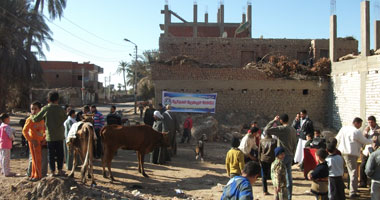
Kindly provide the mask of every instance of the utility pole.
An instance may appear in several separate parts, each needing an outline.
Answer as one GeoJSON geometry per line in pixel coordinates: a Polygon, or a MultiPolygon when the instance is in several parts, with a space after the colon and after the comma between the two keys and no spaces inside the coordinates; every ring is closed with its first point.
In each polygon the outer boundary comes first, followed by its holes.
{"type": "Polygon", "coordinates": [[[107,76],[105,76],[104,79],[104,88],[103,86],[104,92],[104,99],[106,103],[107,98],[106,93],[106,89],[107,85],[106,87],[107,81],[107,76]]]}
{"type": "Polygon", "coordinates": [[[111,72],[109,75],[109,80],[108,78],[109,83],[109,87],[108,85],[109,91],[109,96],[108,94],[110,101],[111,99],[111,72]]]}
{"type": "Polygon", "coordinates": [[[137,114],[137,65],[138,65],[137,61],[137,57],[138,49],[137,45],[128,39],[125,38],[124,40],[131,43],[135,46],[135,61],[134,78],[134,114],[137,114]]]}
{"type": "Polygon", "coordinates": [[[82,105],[85,105],[86,101],[85,103],[85,88],[84,77],[85,79],[84,74],[84,68],[83,66],[81,70],[82,72],[82,86],[81,91],[82,89],[81,93],[82,91],[82,105]]]}

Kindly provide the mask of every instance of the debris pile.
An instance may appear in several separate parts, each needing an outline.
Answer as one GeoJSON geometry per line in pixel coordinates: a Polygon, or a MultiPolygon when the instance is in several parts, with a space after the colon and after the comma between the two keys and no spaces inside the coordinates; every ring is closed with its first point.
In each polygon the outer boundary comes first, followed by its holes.
{"type": "Polygon", "coordinates": [[[224,65],[216,64],[202,63],[195,59],[191,57],[183,55],[179,55],[181,56],[175,56],[170,59],[166,60],[159,60],[158,62],[159,64],[172,65],[170,66],[179,65],[189,65],[196,66],[202,68],[220,68],[233,67],[230,65],[224,65]]]}
{"type": "Polygon", "coordinates": [[[310,77],[321,76],[328,76],[331,71],[331,64],[330,60],[326,58],[322,58],[317,61],[312,67],[310,67],[300,64],[298,60],[291,60],[285,56],[270,56],[267,63],[261,62],[252,62],[247,64],[243,69],[255,69],[259,71],[264,72],[268,77],[277,78],[301,79],[307,79],[310,75],[310,77]]]}
{"type": "Polygon", "coordinates": [[[116,194],[113,192],[100,189],[101,188],[86,186],[88,185],[78,184],[74,179],[66,177],[61,178],[51,177],[46,177],[37,182],[31,182],[27,180],[23,180],[16,184],[10,186],[10,192],[0,195],[0,198],[5,199],[52,199],[94,199],[121,199],[119,198],[137,199],[139,200],[144,198],[137,197],[130,193],[116,194]]]}

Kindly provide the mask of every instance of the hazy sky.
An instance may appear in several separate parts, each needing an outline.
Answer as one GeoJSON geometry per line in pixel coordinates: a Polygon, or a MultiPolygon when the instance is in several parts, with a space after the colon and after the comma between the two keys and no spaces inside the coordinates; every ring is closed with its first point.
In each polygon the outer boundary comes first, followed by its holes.
{"type": "MultiPolygon", "coordinates": [[[[71,0],[67,0],[67,6],[64,12],[64,17],[48,23],[53,33],[54,41],[49,43],[50,51],[45,50],[46,60],[52,60],[82,62],[89,61],[104,68],[104,74],[100,76],[100,81],[104,82],[104,75],[112,74],[111,83],[116,84],[122,82],[122,77],[115,73],[120,60],[129,61],[133,59],[129,54],[134,55],[134,46],[122,40],[126,37],[138,45],[138,54],[145,50],[158,49],[158,41],[160,33],[159,24],[164,23],[164,16],[159,12],[164,8],[165,0],[71,0]]],[[[296,38],[300,39],[329,38],[329,30],[330,0],[252,0],[253,12],[253,23],[252,32],[254,38],[262,36],[266,38],[296,38]]],[[[336,0],[336,13],[338,17],[338,37],[353,36],[358,40],[360,36],[360,0],[336,0]]],[[[242,12],[246,10],[247,0],[224,0],[225,10],[225,22],[240,22],[242,12]]],[[[192,21],[193,6],[194,0],[168,0],[169,8],[174,11],[188,21],[192,21]]],[[[198,21],[203,21],[205,10],[209,12],[209,22],[215,22],[218,4],[221,0],[198,0],[198,21]]],[[[375,19],[379,17],[379,9],[375,5],[377,1],[371,1],[371,29],[375,19]]],[[[175,17],[171,18],[175,22],[175,17]]],[[[373,28],[371,34],[373,38],[373,28]]]]}

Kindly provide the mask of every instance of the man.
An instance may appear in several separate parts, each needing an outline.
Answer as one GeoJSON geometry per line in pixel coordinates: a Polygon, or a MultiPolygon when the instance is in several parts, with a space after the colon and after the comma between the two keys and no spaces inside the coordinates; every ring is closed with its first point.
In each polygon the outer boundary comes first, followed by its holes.
{"type": "Polygon", "coordinates": [[[159,105],[158,112],[159,110],[162,115],[166,110],[162,103],[160,103],[159,102],[158,107],[159,105]]]}
{"type": "Polygon", "coordinates": [[[181,141],[181,143],[184,143],[187,138],[187,143],[189,143],[191,138],[191,130],[193,125],[193,121],[191,117],[191,114],[189,113],[188,112],[187,117],[185,120],[183,128],[184,127],[183,135],[181,141]]]}
{"type": "Polygon", "coordinates": [[[142,120],[144,110],[144,106],[143,103],[140,103],[139,106],[140,116],[140,120],[142,120]]]}
{"type": "Polygon", "coordinates": [[[294,162],[300,164],[300,168],[303,169],[303,162],[302,164],[304,157],[304,152],[303,150],[307,141],[306,139],[306,135],[309,134],[314,134],[314,129],[312,121],[309,118],[306,110],[302,110],[300,113],[299,127],[300,127],[297,131],[297,133],[298,137],[299,137],[295,155],[294,162]]]}
{"type": "Polygon", "coordinates": [[[152,127],[154,123],[155,120],[153,116],[155,111],[155,109],[154,109],[152,104],[149,104],[149,105],[148,109],[146,109],[144,117],[144,124],[148,125],[152,127]]]}
{"type": "MultiPolygon", "coordinates": [[[[367,162],[365,173],[372,179],[371,184],[371,200],[378,200],[380,197],[380,148],[377,148],[377,149],[375,152],[371,153],[367,162]]],[[[380,142],[380,138],[376,138],[377,143],[379,143],[380,142]]]]}
{"type": "Polygon", "coordinates": [[[264,130],[265,133],[277,136],[278,140],[278,146],[284,147],[285,151],[285,157],[283,161],[286,167],[286,176],[288,195],[288,199],[291,200],[292,196],[292,179],[291,168],[294,157],[294,154],[296,150],[297,141],[296,131],[292,126],[288,124],[289,118],[287,114],[283,114],[279,116],[276,116],[272,121],[268,123],[264,130]],[[282,125],[278,126],[272,126],[276,123],[277,125],[278,121],[282,125]]]}
{"type": "Polygon", "coordinates": [[[257,152],[258,148],[258,147],[256,144],[256,135],[257,135],[259,130],[257,127],[253,127],[248,132],[242,139],[238,148],[243,152],[245,158],[245,162],[253,161],[257,161],[257,159],[255,156],[255,152],[257,152]]]}
{"type": "Polygon", "coordinates": [[[96,148],[94,145],[94,156],[97,160],[98,159],[101,157],[102,151],[102,147],[100,133],[101,128],[104,126],[105,122],[104,117],[101,113],[97,111],[97,109],[95,105],[92,105],[91,107],[91,111],[94,116],[93,115],[94,121],[94,127],[97,138],[96,148]]]}
{"type": "Polygon", "coordinates": [[[83,108],[83,110],[82,110],[77,113],[76,120],[78,122],[83,120],[83,115],[90,113],[90,107],[89,105],[85,105],[83,108]]]}
{"type": "MultiPolygon", "coordinates": [[[[373,148],[371,144],[367,145],[366,145],[361,155],[361,162],[362,160],[360,167],[360,183],[359,187],[367,188],[367,177],[365,171],[366,165],[369,155],[373,150],[373,148]]],[[[378,136],[380,132],[380,128],[377,124],[376,122],[376,118],[373,116],[369,116],[367,120],[368,120],[368,125],[363,132],[364,136],[365,137],[372,140],[373,137],[378,136]]]]}
{"type": "Polygon", "coordinates": [[[49,92],[48,97],[48,105],[42,108],[42,109],[38,114],[31,117],[32,122],[38,122],[44,120],[46,129],[45,134],[46,132],[46,138],[48,150],[48,159],[49,165],[51,172],[51,176],[57,176],[55,175],[63,176],[64,172],[62,171],[63,165],[64,154],[63,147],[63,142],[65,138],[64,131],[64,123],[67,117],[66,112],[58,105],[59,97],[58,92],[49,92]],[[58,174],[55,174],[55,164],[57,163],[58,174]]]}
{"type": "Polygon", "coordinates": [[[107,124],[108,125],[117,124],[115,125],[119,125],[123,124],[121,122],[121,118],[116,112],[116,108],[113,104],[110,109],[110,113],[108,114],[106,118],[107,124]]]}
{"type": "Polygon", "coordinates": [[[251,161],[246,164],[243,170],[242,175],[243,176],[236,176],[230,179],[226,186],[224,187],[223,192],[221,199],[222,200],[253,200],[254,196],[253,198],[252,186],[256,181],[259,175],[260,171],[260,167],[259,163],[251,161]]]}
{"type": "Polygon", "coordinates": [[[175,114],[175,113],[170,111],[171,107],[169,104],[166,109],[167,109],[163,114],[163,121],[162,132],[168,132],[169,138],[169,142],[170,144],[168,150],[169,150],[169,154],[174,155],[176,155],[177,146],[176,143],[176,135],[178,130],[179,132],[179,125],[178,120],[175,114]]]}
{"type": "Polygon", "coordinates": [[[361,128],[362,124],[362,119],[357,117],[353,121],[353,126],[348,126],[342,127],[336,137],[338,144],[338,149],[342,154],[345,161],[346,165],[349,175],[350,182],[349,186],[350,190],[350,198],[355,198],[360,196],[357,194],[358,186],[357,160],[360,154],[360,150],[363,145],[371,144],[372,141],[364,137],[364,136],[359,129],[361,128]]]}

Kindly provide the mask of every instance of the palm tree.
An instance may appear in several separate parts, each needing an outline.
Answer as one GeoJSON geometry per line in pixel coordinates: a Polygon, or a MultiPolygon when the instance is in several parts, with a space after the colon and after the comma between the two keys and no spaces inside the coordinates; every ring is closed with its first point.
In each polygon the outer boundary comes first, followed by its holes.
{"type": "Polygon", "coordinates": [[[124,88],[126,92],[127,90],[126,76],[125,74],[127,70],[128,64],[128,63],[124,61],[120,61],[119,63],[119,67],[117,69],[117,73],[120,74],[122,73],[123,74],[124,88]]]}
{"type": "Polygon", "coordinates": [[[43,45],[47,45],[46,42],[51,39],[49,27],[46,24],[42,15],[33,13],[29,1],[23,1],[0,1],[0,14],[1,18],[0,23],[0,94],[0,110],[4,110],[7,103],[13,103],[19,106],[25,99],[29,99],[29,92],[25,94],[25,88],[30,88],[32,81],[37,80],[35,81],[41,82],[40,72],[36,66],[39,66],[36,54],[43,56],[42,47],[43,45]],[[33,29],[32,34],[31,46],[35,47],[36,52],[32,53],[24,47],[31,29],[33,29]],[[6,102],[7,99],[14,102],[6,102]]]}

